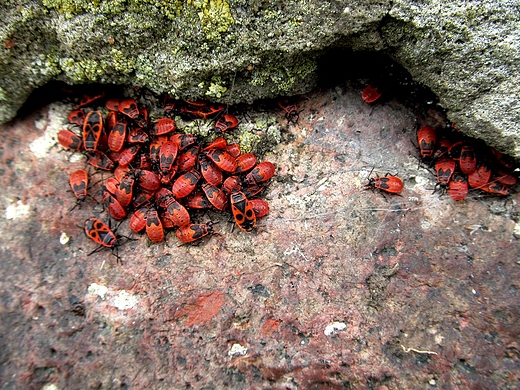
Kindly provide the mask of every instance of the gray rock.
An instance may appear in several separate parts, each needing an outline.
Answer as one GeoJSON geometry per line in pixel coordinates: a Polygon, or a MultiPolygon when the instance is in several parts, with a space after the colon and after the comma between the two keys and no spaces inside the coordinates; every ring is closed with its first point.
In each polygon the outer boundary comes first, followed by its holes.
{"type": "Polygon", "coordinates": [[[102,0],[95,2],[83,0],[4,1],[0,9],[4,23],[0,30],[6,48],[0,54],[0,123],[10,120],[35,88],[53,80],[61,80],[71,84],[99,82],[145,86],[157,93],[168,93],[177,97],[204,99],[228,103],[251,102],[255,99],[306,93],[316,86],[318,73],[317,61],[320,55],[336,47],[385,52],[406,68],[416,80],[430,87],[447,110],[450,118],[466,133],[483,139],[507,153],[520,158],[519,48],[520,15],[518,1],[444,2],[434,0],[421,2],[409,1],[287,1],[199,0],[162,2],[157,0],[102,0]]]}

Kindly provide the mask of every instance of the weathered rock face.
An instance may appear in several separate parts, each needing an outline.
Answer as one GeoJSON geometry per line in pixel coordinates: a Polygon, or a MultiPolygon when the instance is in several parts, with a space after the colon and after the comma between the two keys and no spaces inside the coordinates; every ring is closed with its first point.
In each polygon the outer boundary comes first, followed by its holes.
{"type": "Polygon", "coordinates": [[[103,0],[99,1],[77,0],[5,1],[1,11],[4,24],[0,31],[5,47],[0,56],[0,122],[9,121],[35,88],[55,79],[74,84],[98,82],[145,86],[158,93],[168,93],[177,97],[200,98],[230,103],[250,102],[256,99],[304,93],[315,87],[319,72],[318,59],[333,47],[384,52],[406,67],[416,80],[428,86],[436,93],[449,115],[465,132],[483,139],[509,154],[520,157],[519,49],[520,13],[514,2],[443,2],[432,0],[419,3],[410,1],[289,1],[195,0],[162,2],[150,0],[103,0]]]}

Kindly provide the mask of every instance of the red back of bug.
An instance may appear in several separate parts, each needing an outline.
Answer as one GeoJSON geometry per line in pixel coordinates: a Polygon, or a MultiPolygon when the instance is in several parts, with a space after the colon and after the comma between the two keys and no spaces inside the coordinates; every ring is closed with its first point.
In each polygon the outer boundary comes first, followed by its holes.
{"type": "Polygon", "coordinates": [[[468,191],[468,185],[467,181],[465,177],[459,174],[455,174],[449,183],[448,188],[448,192],[451,198],[456,201],[460,201],[466,198],[468,191]]]}
{"type": "Polygon", "coordinates": [[[475,152],[472,146],[467,145],[463,145],[461,151],[459,163],[460,169],[464,174],[468,175],[472,173],[476,170],[477,164],[476,155],[475,157],[475,152]]]}
{"type": "Polygon", "coordinates": [[[226,139],[222,137],[218,137],[209,144],[204,148],[201,150],[206,151],[212,149],[219,149],[226,150],[227,144],[227,143],[226,139]]]}
{"type": "Polygon", "coordinates": [[[238,143],[233,143],[227,145],[226,150],[232,157],[237,158],[241,153],[241,149],[238,143]]]}
{"type": "Polygon", "coordinates": [[[182,153],[177,157],[178,169],[179,171],[184,172],[189,170],[195,167],[200,149],[200,146],[192,146],[188,148],[182,153]]]}
{"type": "Polygon", "coordinates": [[[104,184],[105,188],[105,190],[109,192],[114,195],[119,185],[119,181],[114,177],[111,177],[106,180],[104,184]]]}
{"type": "Polygon", "coordinates": [[[226,194],[229,195],[235,190],[237,191],[241,191],[242,187],[240,179],[236,176],[230,176],[224,180],[223,185],[222,187],[226,194]]]}
{"type": "Polygon", "coordinates": [[[204,155],[199,155],[200,172],[206,181],[213,186],[217,186],[221,184],[223,180],[223,174],[221,170],[210,160],[204,157],[204,155]]]}
{"type": "Polygon", "coordinates": [[[251,172],[246,175],[246,181],[252,185],[270,180],[274,176],[275,170],[275,165],[270,162],[266,161],[257,165],[251,172]]]}
{"type": "Polygon", "coordinates": [[[127,214],[124,208],[114,196],[107,191],[104,191],[103,196],[103,202],[111,217],[117,220],[123,220],[127,214]]]}
{"type": "Polygon", "coordinates": [[[236,170],[235,170],[234,174],[244,173],[252,169],[257,164],[257,160],[256,156],[252,153],[245,153],[247,154],[243,154],[236,158],[237,166],[236,170]]]}
{"type": "Polygon", "coordinates": [[[189,224],[179,228],[176,232],[176,235],[180,242],[185,243],[189,243],[194,242],[213,232],[211,224],[189,224]]]}
{"type": "Polygon", "coordinates": [[[192,145],[196,142],[195,136],[192,134],[175,134],[171,136],[170,137],[170,141],[176,142],[179,146],[179,150],[183,150],[192,145]]]}
{"type": "Polygon", "coordinates": [[[172,187],[172,192],[175,198],[178,199],[188,196],[195,188],[197,184],[201,177],[201,175],[198,171],[194,170],[190,170],[177,178],[174,183],[172,187]]]}
{"type": "Polygon", "coordinates": [[[122,150],[119,156],[118,161],[120,165],[125,166],[129,165],[134,159],[138,153],[140,149],[140,144],[134,144],[122,150]]]}
{"type": "Polygon", "coordinates": [[[174,225],[180,227],[184,226],[190,223],[190,215],[186,208],[179,203],[173,196],[168,196],[170,197],[166,197],[165,204],[166,205],[165,210],[166,214],[174,225]]]}
{"type": "Polygon", "coordinates": [[[399,194],[403,190],[404,186],[403,181],[399,177],[387,174],[382,177],[370,178],[368,183],[366,186],[367,189],[372,189],[376,188],[385,192],[395,194],[399,194]]]}
{"type": "Polygon", "coordinates": [[[86,115],[83,127],[83,143],[86,151],[95,151],[99,142],[103,129],[103,119],[102,115],[100,111],[91,111],[86,115]]]}
{"type": "Polygon", "coordinates": [[[146,216],[146,233],[151,242],[157,243],[163,241],[164,237],[164,230],[160,219],[157,211],[153,209],[148,209],[146,216]]]}
{"type": "Polygon", "coordinates": [[[69,150],[78,151],[84,150],[83,146],[83,142],[82,138],[78,136],[70,130],[63,129],[58,132],[57,137],[58,143],[65,148],[69,150]]]}
{"type": "Polygon", "coordinates": [[[212,207],[212,205],[204,193],[200,191],[195,191],[188,195],[185,199],[185,205],[190,208],[195,209],[208,209],[212,207]]]}
{"type": "Polygon", "coordinates": [[[126,120],[119,120],[112,128],[108,136],[108,145],[109,149],[115,152],[120,152],[123,148],[126,137],[127,129],[127,124],[126,120]]]}
{"type": "Polygon", "coordinates": [[[81,127],[83,127],[83,126],[85,119],[85,112],[81,109],[75,109],[77,110],[73,110],[69,113],[68,118],[69,122],[70,122],[77,125],[81,127]]]}
{"type": "Polygon", "coordinates": [[[120,101],[118,105],[118,111],[122,113],[132,119],[138,118],[139,112],[138,106],[136,101],[132,99],[126,99],[121,101],[120,101]]]}
{"type": "Polygon", "coordinates": [[[114,168],[114,164],[112,160],[104,153],[99,151],[95,151],[93,154],[89,155],[87,162],[91,165],[95,167],[103,170],[110,171],[114,168]]]}
{"type": "Polygon", "coordinates": [[[516,185],[517,181],[517,177],[510,173],[502,169],[498,169],[497,173],[493,180],[495,180],[500,183],[510,187],[516,185]]]}
{"type": "Polygon", "coordinates": [[[149,191],[155,191],[160,187],[161,181],[158,175],[151,171],[142,169],[139,169],[134,171],[135,176],[138,181],[139,186],[143,189],[149,191]]]}
{"type": "Polygon", "coordinates": [[[154,136],[167,134],[172,132],[176,130],[177,129],[174,120],[173,120],[169,118],[160,118],[152,127],[150,130],[150,135],[154,136]]]}
{"type": "Polygon", "coordinates": [[[96,243],[105,247],[114,248],[117,244],[117,239],[115,235],[112,231],[107,224],[97,218],[91,217],[85,221],[84,228],[85,234],[96,243]]]}
{"type": "Polygon", "coordinates": [[[256,225],[256,217],[255,213],[251,204],[243,193],[239,191],[235,191],[231,194],[230,199],[231,207],[234,218],[239,228],[245,231],[251,231],[256,225]]]}
{"type": "Polygon", "coordinates": [[[256,218],[260,218],[268,214],[269,212],[269,206],[267,202],[265,200],[261,199],[250,199],[249,201],[255,213],[256,218]]]}
{"type": "Polygon", "coordinates": [[[145,143],[149,142],[149,137],[147,133],[142,130],[142,128],[132,128],[128,133],[126,139],[127,142],[132,143],[145,143]]]}
{"type": "Polygon", "coordinates": [[[437,175],[437,181],[439,184],[446,185],[449,183],[450,179],[454,172],[456,167],[456,164],[454,160],[449,158],[442,158],[435,163],[435,168],[437,175]]]}
{"type": "Polygon", "coordinates": [[[221,170],[232,173],[235,171],[237,166],[236,159],[234,158],[228,153],[224,150],[220,149],[211,149],[206,152],[207,157],[213,161],[221,170]]]}
{"type": "Polygon", "coordinates": [[[119,184],[116,189],[115,196],[123,208],[127,207],[132,203],[133,192],[134,180],[131,175],[128,175],[123,178],[119,184]]]}
{"type": "Polygon", "coordinates": [[[133,213],[132,217],[130,218],[129,225],[130,229],[134,232],[138,233],[144,230],[146,226],[146,220],[148,209],[147,207],[141,207],[133,213]]]}
{"type": "Polygon", "coordinates": [[[502,183],[494,182],[490,182],[485,185],[479,188],[482,190],[488,193],[495,195],[508,196],[509,194],[509,188],[503,184],[502,183]]]}
{"type": "Polygon", "coordinates": [[[219,118],[215,124],[215,128],[221,131],[222,132],[235,128],[238,126],[239,122],[238,118],[234,115],[229,113],[225,113],[227,114],[224,114],[219,118]]]}
{"type": "Polygon", "coordinates": [[[476,169],[473,173],[469,174],[467,179],[470,187],[474,188],[478,188],[483,186],[488,183],[491,177],[491,170],[487,164],[483,163],[478,165],[476,169]]]}
{"type": "Polygon", "coordinates": [[[213,185],[207,183],[202,186],[203,191],[210,202],[215,208],[221,211],[227,207],[228,203],[227,197],[223,190],[220,189],[213,185]]]}
{"type": "Polygon", "coordinates": [[[362,93],[362,98],[364,102],[369,104],[372,103],[376,102],[381,96],[381,92],[379,92],[378,88],[370,84],[370,85],[366,86],[362,93]]]}
{"type": "Polygon", "coordinates": [[[418,142],[420,150],[421,157],[431,157],[434,153],[437,136],[435,129],[432,127],[427,125],[420,128],[417,134],[418,142]]]}
{"type": "Polygon", "coordinates": [[[119,104],[121,103],[122,99],[114,98],[106,101],[105,106],[108,109],[113,112],[115,112],[119,111],[119,104]]]}
{"type": "Polygon", "coordinates": [[[178,147],[176,143],[169,141],[163,143],[160,149],[159,154],[159,167],[161,172],[163,176],[167,176],[169,172],[170,172],[172,168],[178,152],[178,147]]]}
{"type": "Polygon", "coordinates": [[[85,199],[87,195],[88,183],[88,173],[84,170],[78,170],[71,173],[69,178],[69,182],[72,190],[77,199],[81,201],[85,199]]]}

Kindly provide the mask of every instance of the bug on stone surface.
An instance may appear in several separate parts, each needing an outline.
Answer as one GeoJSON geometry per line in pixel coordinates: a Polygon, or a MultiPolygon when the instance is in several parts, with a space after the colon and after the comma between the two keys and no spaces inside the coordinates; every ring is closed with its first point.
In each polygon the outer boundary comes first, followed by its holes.
{"type": "MultiPolygon", "coordinates": [[[[368,178],[369,182],[365,185],[365,189],[369,189],[373,190],[377,188],[378,189],[387,193],[395,194],[399,194],[403,190],[404,186],[402,179],[397,176],[386,173],[384,177],[368,178]]],[[[373,169],[369,175],[372,173],[373,169]]]]}

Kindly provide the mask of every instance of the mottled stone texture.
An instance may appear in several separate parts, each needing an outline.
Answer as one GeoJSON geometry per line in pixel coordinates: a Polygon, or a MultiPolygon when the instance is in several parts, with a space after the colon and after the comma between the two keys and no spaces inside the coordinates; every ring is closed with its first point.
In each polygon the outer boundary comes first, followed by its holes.
{"type": "Polygon", "coordinates": [[[8,1],[2,3],[0,11],[4,22],[0,32],[5,48],[0,54],[0,123],[10,120],[35,88],[55,79],[72,84],[99,82],[145,86],[158,93],[166,93],[185,98],[201,98],[229,103],[250,102],[260,98],[306,93],[316,86],[319,71],[318,60],[324,54],[336,48],[385,52],[406,67],[416,80],[430,86],[448,111],[448,115],[464,132],[482,138],[492,145],[516,157],[520,157],[519,126],[519,51],[520,12],[518,4],[512,1],[402,1],[333,1],[311,0],[306,1],[180,0],[164,2],[149,0],[41,0],[8,1]]]}
{"type": "Polygon", "coordinates": [[[207,389],[516,389],[520,371],[519,335],[520,246],[512,234],[520,219],[519,192],[506,199],[489,197],[473,191],[462,203],[433,192],[435,180],[429,169],[418,164],[413,123],[435,123],[435,117],[423,117],[390,96],[385,103],[368,106],[360,99],[366,78],[308,94],[299,103],[299,122],[288,124],[282,113],[267,104],[249,108],[240,117],[243,126],[256,123],[265,113],[278,115],[279,123],[285,127],[280,144],[264,157],[277,165],[276,177],[262,196],[269,201],[271,211],[251,234],[240,231],[218,212],[199,215],[200,220],[213,220],[217,233],[197,246],[180,246],[171,232],[161,244],[150,244],[144,236],[131,234],[126,221],[117,232],[137,239],[119,247],[120,266],[108,250],[90,254],[96,248],[79,227],[92,214],[106,220],[106,213],[91,198],[73,210],[75,199],[68,190],[68,173],[86,166],[81,155],[71,156],[53,144],[56,133],[67,121],[66,117],[73,104],[57,103],[1,127],[0,176],[2,219],[0,226],[0,374],[3,389],[173,389],[184,388],[207,389]],[[400,197],[362,190],[372,169],[374,174],[398,173],[406,185],[400,197]]]}

